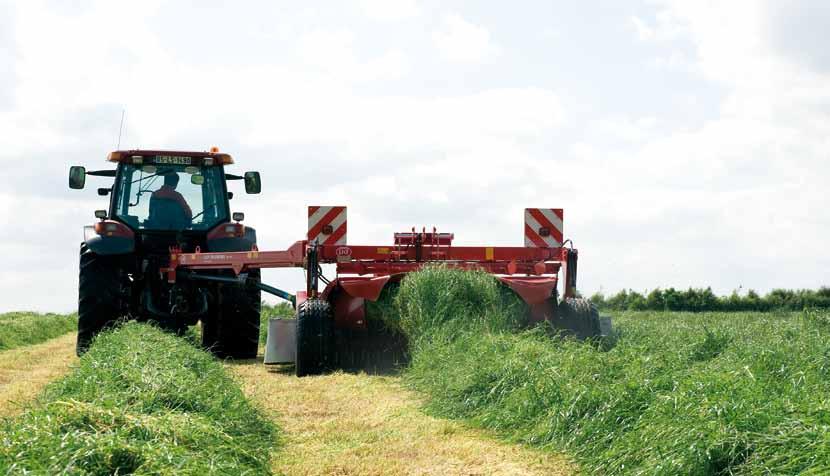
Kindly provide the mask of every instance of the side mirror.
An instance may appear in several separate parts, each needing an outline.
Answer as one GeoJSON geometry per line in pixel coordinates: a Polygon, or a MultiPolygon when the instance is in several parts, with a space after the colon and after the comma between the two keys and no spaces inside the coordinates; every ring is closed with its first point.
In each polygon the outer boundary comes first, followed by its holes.
{"type": "Polygon", "coordinates": [[[71,166],[69,173],[69,187],[72,189],[83,189],[85,185],[86,172],[85,167],[81,166],[71,166]]]}
{"type": "Polygon", "coordinates": [[[203,175],[193,174],[195,175],[191,175],[191,183],[199,186],[203,185],[204,181],[204,177],[203,175]]]}
{"type": "Polygon", "coordinates": [[[249,172],[245,172],[244,177],[246,193],[251,194],[259,194],[261,191],[261,182],[260,173],[255,171],[251,171],[249,172]]]}

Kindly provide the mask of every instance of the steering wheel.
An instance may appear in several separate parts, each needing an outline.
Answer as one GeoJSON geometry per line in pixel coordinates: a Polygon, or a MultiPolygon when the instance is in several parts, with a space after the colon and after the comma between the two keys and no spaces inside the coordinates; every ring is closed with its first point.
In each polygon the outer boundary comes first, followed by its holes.
{"type": "Polygon", "coordinates": [[[208,209],[213,208],[218,208],[218,201],[215,201],[209,205],[202,210],[202,211],[195,215],[191,218],[191,222],[192,222],[205,213],[208,209]]]}

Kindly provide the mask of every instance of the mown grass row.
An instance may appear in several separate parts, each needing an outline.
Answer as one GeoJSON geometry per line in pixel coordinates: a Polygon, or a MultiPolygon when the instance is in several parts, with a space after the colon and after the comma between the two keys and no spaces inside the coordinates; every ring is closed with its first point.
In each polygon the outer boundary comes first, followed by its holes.
{"type": "Polygon", "coordinates": [[[129,323],[117,330],[100,335],[72,374],[50,385],[33,406],[20,416],[0,423],[0,474],[65,474],[88,475],[138,474],[269,474],[270,450],[276,446],[277,429],[247,401],[238,385],[230,378],[219,361],[184,340],[143,324],[129,323]]]}
{"type": "Polygon", "coordinates": [[[18,347],[40,343],[67,333],[77,329],[77,315],[42,314],[27,312],[13,312],[11,313],[0,314],[0,351],[6,350],[18,347]]]}
{"type": "Polygon", "coordinates": [[[627,313],[614,316],[619,335],[614,348],[553,338],[541,329],[516,332],[516,317],[512,309],[500,314],[505,297],[493,291],[493,278],[484,274],[430,268],[405,278],[394,300],[400,327],[409,336],[412,361],[404,376],[411,385],[430,396],[428,409],[439,416],[462,419],[495,432],[510,440],[569,452],[581,465],[586,474],[654,474],[677,475],[760,474],[830,474],[830,319],[825,313],[729,314],[707,313],[627,313]]]}

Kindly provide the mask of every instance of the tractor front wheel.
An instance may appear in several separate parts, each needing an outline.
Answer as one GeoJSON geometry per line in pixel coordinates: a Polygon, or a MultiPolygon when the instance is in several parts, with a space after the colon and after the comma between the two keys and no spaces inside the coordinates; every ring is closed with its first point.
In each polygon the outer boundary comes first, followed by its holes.
{"type": "Polygon", "coordinates": [[[79,357],[87,351],[93,338],[104,329],[113,325],[122,314],[122,274],[116,257],[99,255],[91,251],[84,242],[80,249],[79,284],[78,319],[78,328],[76,352],[79,357]]]}
{"type": "Polygon", "coordinates": [[[298,377],[319,374],[331,368],[333,363],[333,325],[330,307],[327,302],[319,299],[310,299],[298,306],[296,330],[296,361],[295,372],[298,377]]]}

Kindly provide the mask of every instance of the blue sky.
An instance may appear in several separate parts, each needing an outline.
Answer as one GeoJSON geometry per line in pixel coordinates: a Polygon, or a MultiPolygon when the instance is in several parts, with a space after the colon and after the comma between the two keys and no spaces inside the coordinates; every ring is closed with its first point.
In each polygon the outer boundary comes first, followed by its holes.
{"type": "MultiPolygon", "coordinates": [[[[215,145],[237,157],[237,171],[261,170],[266,189],[259,197],[238,194],[231,205],[259,230],[261,249],[281,249],[304,236],[306,205],[348,205],[350,243],[387,243],[394,232],[424,225],[455,233],[459,244],[521,245],[523,207],[565,207],[565,232],[581,251],[580,279],[583,292],[711,285],[717,291],[826,286],[830,260],[824,244],[830,233],[826,186],[830,177],[830,56],[822,41],[830,24],[830,7],[819,1],[773,1],[512,2],[381,0],[346,2],[73,2],[0,2],[0,160],[7,172],[0,195],[5,271],[0,271],[1,309],[70,310],[76,303],[78,243],[94,209],[104,207],[91,185],[81,193],[65,188],[68,165],[104,166],[105,153],[115,148],[122,108],[127,112],[122,147],[205,149],[215,145]]],[[[301,270],[282,270],[264,275],[272,284],[291,289],[302,285],[301,270]]]]}

